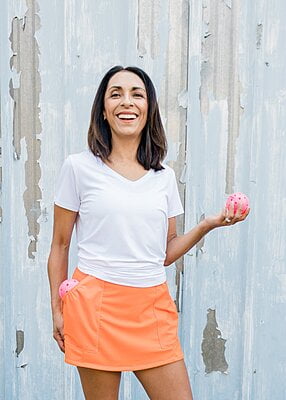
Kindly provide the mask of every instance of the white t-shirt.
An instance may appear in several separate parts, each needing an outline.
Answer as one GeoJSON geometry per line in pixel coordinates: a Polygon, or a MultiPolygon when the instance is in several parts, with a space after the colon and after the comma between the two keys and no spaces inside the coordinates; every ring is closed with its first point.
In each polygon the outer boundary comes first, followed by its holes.
{"type": "Polygon", "coordinates": [[[135,181],[131,181],[113,170],[88,149],[80,153],[69,155],[64,162],[58,179],[55,197],[55,204],[61,207],[78,212],[78,216],[76,220],[76,232],[78,248],[78,268],[83,272],[107,281],[122,285],[141,287],[148,287],[157,285],[166,281],[166,274],[164,264],[166,253],[168,222],[168,218],[184,213],[178,190],[175,174],[172,168],[163,163],[165,170],[156,171],[152,168],[142,177],[135,181]]]}

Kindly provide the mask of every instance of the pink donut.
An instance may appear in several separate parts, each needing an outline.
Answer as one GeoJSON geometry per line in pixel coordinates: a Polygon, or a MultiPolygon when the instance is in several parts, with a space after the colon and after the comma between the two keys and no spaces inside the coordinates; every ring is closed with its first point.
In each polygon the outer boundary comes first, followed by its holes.
{"type": "Polygon", "coordinates": [[[79,283],[79,281],[75,279],[68,279],[64,281],[63,281],[59,287],[59,294],[62,299],[70,289],[71,290],[74,287],[79,283]]]}
{"type": "Polygon", "coordinates": [[[234,212],[235,214],[238,208],[238,204],[240,201],[242,208],[242,214],[244,214],[247,210],[249,207],[249,201],[248,197],[244,194],[240,192],[236,192],[228,196],[228,197],[226,201],[226,208],[229,209],[232,204],[233,206],[234,212]]]}

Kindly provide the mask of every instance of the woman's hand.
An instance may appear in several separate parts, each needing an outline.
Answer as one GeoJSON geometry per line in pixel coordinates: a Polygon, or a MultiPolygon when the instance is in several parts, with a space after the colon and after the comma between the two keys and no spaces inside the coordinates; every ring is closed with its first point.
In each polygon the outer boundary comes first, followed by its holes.
{"type": "Polygon", "coordinates": [[[59,347],[62,352],[65,352],[64,338],[63,329],[63,316],[61,311],[58,311],[53,313],[53,338],[56,340],[59,347]]]}
{"type": "Polygon", "coordinates": [[[210,216],[205,218],[204,222],[208,225],[210,230],[219,227],[234,225],[235,223],[244,221],[247,217],[250,211],[249,207],[243,214],[242,211],[242,204],[239,204],[237,209],[235,213],[234,214],[234,209],[232,205],[229,209],[225,208],[224,208],[221,213],[215,216],[210,216]]]}

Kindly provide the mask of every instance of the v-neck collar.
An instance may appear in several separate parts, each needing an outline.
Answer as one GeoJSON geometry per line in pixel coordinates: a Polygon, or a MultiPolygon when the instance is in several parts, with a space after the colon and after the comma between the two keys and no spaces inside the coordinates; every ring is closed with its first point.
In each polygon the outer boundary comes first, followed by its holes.
{"type": "Polygon", "coordinates": [[[128,178],[116,171],[110,167],[105,163],[101,160],[103,167],[109,172],[114,175],[121,179],[126,181],[130,183],[135,183],[140,182],[146,178],[152,171],[152,169],[149,170],[143,175],[137,179],[136,180],[132,180],[128,178]]]}
{"type": "Polygon", "coordinates": [[[90,151],[90,155],[95,158],[106,171],[111,175],[112,175],[121,180],[127,182],[131,184],[135,184],[141,182],[147,178],[152,172],[153,171],[152,168],[139,178],[135,180],[132,180],[128,178],[116,171],[110,167],[105,163],[103,161],[100,157],[96,156],[90,151]]]}

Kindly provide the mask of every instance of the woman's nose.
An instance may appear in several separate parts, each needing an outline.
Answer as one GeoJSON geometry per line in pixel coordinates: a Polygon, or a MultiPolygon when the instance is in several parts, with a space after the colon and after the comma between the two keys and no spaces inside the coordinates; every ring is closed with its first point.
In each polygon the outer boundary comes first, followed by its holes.
{"type": "Polygon", "coordinates": [[[129,94],[125,94],[122,99],[122,104],[125,105],[131,105],[133,104],[132,99],[132,98],[129,94]]]}

